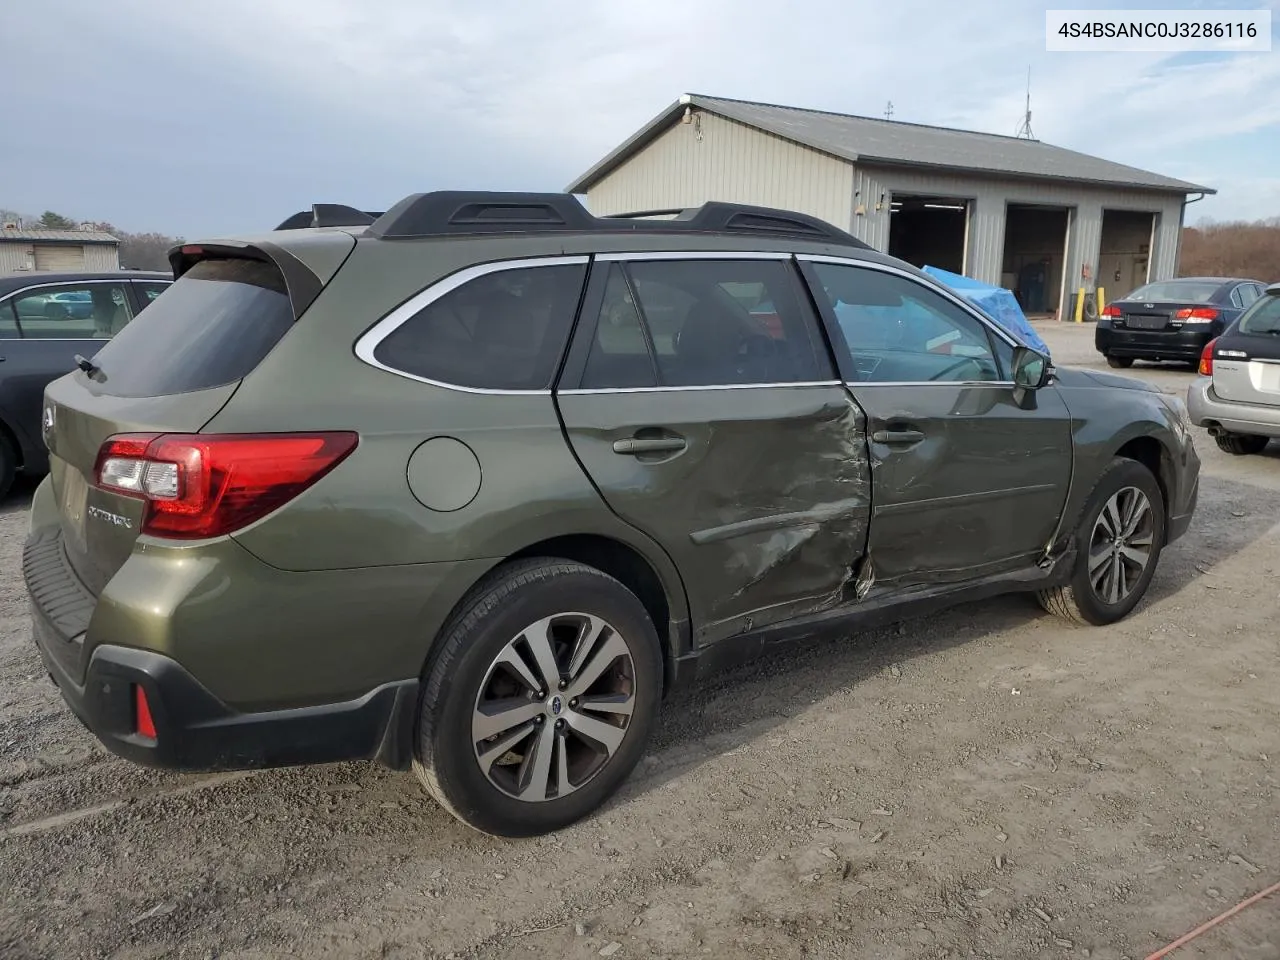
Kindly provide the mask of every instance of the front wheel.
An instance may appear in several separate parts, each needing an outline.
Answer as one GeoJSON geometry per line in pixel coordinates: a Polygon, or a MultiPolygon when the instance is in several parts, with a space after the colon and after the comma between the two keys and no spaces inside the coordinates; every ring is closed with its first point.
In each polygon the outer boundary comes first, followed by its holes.
{"type": "Polygon", "coordinates": [[[1132,367],[1134,362],[1133,358],[1127,357],[1116,357],[1107,355],[1106,360],[1110,367],[1120,369],[1126,369],[1132,367]]]}
{"type": "Polygon", "coordinates": [[[475,588],[441,634],[420,703],[414,768],[425,788],[453,815],[478,831],[506,837],[534,836],[563,828],[595,810],[619,787],[641,758],[660,705],[663,665],[658,638],[644,606],[624,585],[593,567],[561,560],[535,559],[502,566],[475,588]]]}
{"type": "Polygon", "coordinates": [[[1267,445],[1270,439],[1264,436],[1228,433],[1215,435],[1215,441],[1219,449],[1229,454],[1240,456],[1260,453],[1267,445]]]}
{"type": "Polygon", "coordinates": [[[1136,461],[1115,457],[1094,486],[1075,535],[1077,553],[1074,572],[1068,584],[1037,593],[1039,601],[1046,611],[1075,622],[1094,625],[1111,624],[1128,615],[1144,596],[1153,577],[1166,536],[1165,507],[1160,487],[1151,471],[1136,461]]]}

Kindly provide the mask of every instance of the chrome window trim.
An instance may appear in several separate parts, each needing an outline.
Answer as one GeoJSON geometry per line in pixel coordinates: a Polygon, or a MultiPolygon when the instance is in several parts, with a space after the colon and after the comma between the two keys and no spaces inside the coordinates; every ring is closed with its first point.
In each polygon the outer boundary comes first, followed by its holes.
{"type": "Polygon", "coordinates": [[[1012,388],[1016,386],[1014,381],[1009,380],[985,381],[987,380],[939,381],[843,381],[850,390],[874,387],[957,387],[1012,388]]]}
{"type": "MultiPolygon", "coordinates": [[[[0,297],[0,306],[14,297],[19,297],[34,290],[50,287],[61,287],[103,284],[125,284],[133,281],[137,278],[128,277],[116,279],[98,279],[63,281],[49,281],[30,284],[25,287],[19,288],[0,297]]],[[[173,281],[158,280],[153,278],[146,278],[146,282],[172,283],[173,281]]]]}
{"type": "Polygon", "coordinates": [[[987,320],[983,315],[977,312],[961,298],[940,285],[936,286],[921,282],[920,278],[905,270],[875,261],[845,258],[826,255],[797,254],[796,259],[801,262],[824,263],[874,270],[904,278],[942,296],[1012,347],[1027,346],[1022,344],[1001,328],[987,320]]]}
{"type": "Polygon", "coordinates": [[[608,252],[595,254],[595,261],[602,262],[655,261],[688,260],[761,260],[790,261],[794,255],[789,252],[771,252],[755,250],[757,251],[662,251],[608,252]]]}
{"type": "Polygon", "coordinates": [[[558,390],[557,395],[587,395],[682,392],[738,390],[751,390],[793,388],[837,387],[843,385],[840,380],[826,380],[822,381],[804,381],[732,384],[690,385],[669,385],[642,387],[610,388],[577,388],[558,390]]]}
{"type": "Polygon", "coordinates": [[[358,359],[370,366],[399,377],[462,393],[503,396],[551,396],[551,389],[507,389],[471,387],[419,376],[387,365],[376,359],[375,351],[384,339],[426,307],[474,279],[495,273],[529,268],[565,265],[588,265],[591,259],[589,255],[574,255],[525,258],[496,261],[467,267],[441,278],[393,309],[360,336],[354,344],[354,352],[358,359]]]}

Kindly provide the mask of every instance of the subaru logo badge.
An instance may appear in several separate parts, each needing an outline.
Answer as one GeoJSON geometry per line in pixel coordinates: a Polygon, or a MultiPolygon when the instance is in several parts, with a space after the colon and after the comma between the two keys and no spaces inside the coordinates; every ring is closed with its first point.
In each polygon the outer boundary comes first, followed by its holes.
{"type": "Polygon", "coordinates": [[[563,702],[561,696],[554,696],[550,703],[550,711],[553,716],[558,716],[561,712],[563,708],[563,702]]]}
{"type": "Polygon", "coordinates": [[[1152,309],[1155,305],[1151,303],[1145,303],[1144,306],[1147,309],[1152,309]]]}

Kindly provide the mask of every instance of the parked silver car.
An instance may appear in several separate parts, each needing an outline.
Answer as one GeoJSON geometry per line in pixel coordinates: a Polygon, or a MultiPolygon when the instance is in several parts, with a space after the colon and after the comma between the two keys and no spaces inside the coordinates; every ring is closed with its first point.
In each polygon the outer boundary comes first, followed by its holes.
{"type": "Polygon", "coordinates": [[[1200,376],[1188,389],[1187,405],[1193,423],[1207,428],[1222,450],[1237,455],[1260,453],[1272,438],[1280,438],[1280,282],[1267,287],[1264,294],[1217,338],[1205,346],[1199,365],[1200,376]]]}

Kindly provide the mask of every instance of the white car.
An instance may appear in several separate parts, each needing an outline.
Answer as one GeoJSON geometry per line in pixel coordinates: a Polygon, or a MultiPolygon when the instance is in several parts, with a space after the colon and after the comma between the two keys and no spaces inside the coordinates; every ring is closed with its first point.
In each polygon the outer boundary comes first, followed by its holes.
{"type": "Polygon", "coordinates": [[[1237,455],[1260,453],[1272,438],[1280,438],[1280,282],[1267,287],[1264,294],[1219,336],[1204,347],[1199,366],[1200,377],[1188,389],[1187,406],[1193,423],[1207,428],[1222,450],[1237,455]]]}

